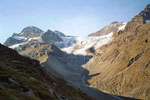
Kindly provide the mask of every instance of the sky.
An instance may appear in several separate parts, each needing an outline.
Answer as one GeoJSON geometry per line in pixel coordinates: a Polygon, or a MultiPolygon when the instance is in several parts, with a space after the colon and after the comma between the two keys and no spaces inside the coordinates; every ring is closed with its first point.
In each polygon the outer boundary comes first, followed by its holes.
{"type": "Polygon", "coordinates": [[[20,33],[22,29],[28,26],[35,26],[45,31],[49,29],[54,31],[55,30],[61,31],[67,35],[80,36],[86,36],[91,33],[98,31],[106,25],[114,21],[124,22],[128,22],[129,21],[136,15],[145,8],[146,5],[150,3],[150,1],[148,0],[0,0],[0,43],[4,43],[6,39],[12,35],[14,33],[20,33]]]}

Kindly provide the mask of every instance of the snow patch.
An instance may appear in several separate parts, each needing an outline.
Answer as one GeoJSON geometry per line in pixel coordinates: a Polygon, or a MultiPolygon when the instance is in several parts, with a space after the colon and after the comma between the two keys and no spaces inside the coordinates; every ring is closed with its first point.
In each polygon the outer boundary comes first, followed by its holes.
{"type": "Polygon", "coordinates": [[[34,40],[39,40],[40,38],[41,37],[38,37],[34,38],[29,38],[27,39],[26,37],[26,41],[21,43],[10,46],[8,47],[13,49],[19,47],[20,45],[24,45],[28,43],[29,41],[34,40]]]}
{"type": "Polygon", "coordinates": [[[23,42],[18,44],[16,44],[8,47],[13,49],[20,46],[21,45],[27,44],[27,42],[23,42]]]}
{"type": "Polygon", "coordinates": [[[73,46],[74,43],[75,45],[76,37],[61,37],[63,41],[61,42],[56,42],[53,44],[60,48],[64,48],[68,47],[73,46]]]}
{"type": "Polygon", "coordinates": [[[30,38],[29,37],[28,42],[32,40],[37,40],[41,38],[39,37],[33,37],[35,38],[30,38]]]}
{"type": "Polygon", "coordinates": [[[118,28],[118,32],[125,29],[126,25],[127,25],[127,23],[123,23],[123,25],[118,28]]]}
{"type": "Polygon", "coordinates": [[[13,38],[17,40],[24,40],[24,41],[28,39],[22,36],[14,36],[13,38]]]}
{"type": "Polygon", "coordinates": [[[78,55],[88,55],[86,51],[88,49],[92,47],[94,47],[96,49],[103,45],[108,43],[108,42],[112,40],[113,32],[112,32],[107,35],[102,36],[98,37],[80,37],[76,38],[76,43],[69,47],[64,48],[60,49],[68,53],[72,53],[78,55]]]}

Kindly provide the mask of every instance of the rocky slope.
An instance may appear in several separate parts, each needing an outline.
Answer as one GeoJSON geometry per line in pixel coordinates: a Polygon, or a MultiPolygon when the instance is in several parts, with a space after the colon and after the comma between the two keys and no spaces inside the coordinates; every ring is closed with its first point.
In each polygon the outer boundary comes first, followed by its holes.
{"type": "Polygon", "coordinates": [[[91,57],[92,56],[86,56],[78,55],[68,54],[64,52],[63,52],[55,46],[53,45],[47,44],[43,44],[39,43],[36,41],[30,41],[28,44],[19,46],[20,47],[15,49],[21,54],[28,57],[39,60],[42,66],[49,72],[53,75],[64,79],[70,84],[71,84],[76,87],[80,88],[83,92],[97,100],[100,98],[104,100],[116,100],[117,96],[112,97],[114,96],[107,94],[106,94],[102,92],[92,88],[88,87],[87,82],[86,84],[86,79],[88,76],[88,71],[82,68],[81,66],[87,62],[91,57]]]}
{"type": "MultiPolygon", "coordinates": [[[[60,77],[58,73],[53,74],[55,71],[51,68],[50,67],[48,71],[46,70],[45,69],[45,64],[42,64],[42,67],[40,66],[39,61],[31,59],[27,57],[24,57],[20,55],[14,50],[8,48],[0,44],[0,56],[1,54],[0,61],[0,99],[3,100],[8,100],[12,99],[19,100],[96,100],[94,99],[99,100],[99,99],[106,100],[119,100],[125,97],[117,97],[117,96],[104,93],[97,90],[84,85],[79,87],[80,89],[73,87],[72,85],[61,78],[60,77]],[[86,92],[89,96],[85,95],[86,92]],[[85,92],[83,93],[81,91],[85,92]]],[[[55,55],[59,55],[59,53],[54,53],[52,52],[50,58],[51,58],[49,64],[55,62],[60,59],[61,60],[66,61],[61,58],[60,57],[63,55],[58,56],[55,55]],[[54,57],[58,57],[57,59],[54,57]],[[53,60],[51,59],[55,59],[55,60],[53,60]]],[[[52,47],[48,49],[44,52],[46,53],[51,52],[51,50],[60,50],[55,47],[51,46],[52,47]]],[[[55,64],[51,64],[51,67],[53,66],[53,68],[58,68],[63,69],[60,67],[61,63],[58,67],[59,62],[55,64]]],[[[48,48],[48,45],[42,45],[42,46],[46,47],[42,49],[48,48]]],[[[42,52],[36,52],[40,54],[42,52]]],[[[67,70],[65,70],[65,73],[67,73],[67,70]]],[[[74,76],[70,76],[71,79],[74,76]]],[[[34,56],[35,58],[39,56],[34,56]]],[[[63,73],[63,70],[59,70],[62,71],[63,73]]]]}
{"type": "Polygon", "coordinates": [[[117,22],[112,22],[111,24],[107,25],[102,29],[94,33],[89,34],[88,36],[101,36],[106,35],[114,31],[119,29],[122,30],[121,28],[124,28],[126,24],[127,23],[117,22]]]}
{"type": "Polygon", "coordinates": [[[24,57],[20,55],[15,51],[4,46],[0,44],[0,90],[0,100],[93,100],[85,94],[83,93],[78,89],[70,85],[65,81],[64,80],[52,75],[52,74],[48,72],[43,68],[42,68],[37,60],[29,59],[31,58],[24,57]]]}
{"type": "Polygon", "coordinates": [[[84,68],[88,69],[90,75],[97,74],[89,80],[89,84],[90,83],[92,87],[95,87],[103,91],[114,94],[132,97],[134,98],[148,100],[150,99],[150,56],[149,58],[150,50],[150,46],[149,48],[150,42],[150,23],[146,20],[150,20],[149,16],[150,10],[150,5],[149,5],[145,8],[146,9],[136,16],[129,22],[128,22],[126,27],[124,31],[114,32],[114,38],[112,42],[99,48],[98,54],[91,59],[84,67],[84,68]]]}

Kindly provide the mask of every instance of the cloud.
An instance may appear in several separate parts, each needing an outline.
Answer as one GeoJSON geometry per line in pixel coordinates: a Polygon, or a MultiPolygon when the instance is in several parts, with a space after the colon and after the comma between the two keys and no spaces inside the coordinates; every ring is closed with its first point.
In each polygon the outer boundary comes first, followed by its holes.
{"type": "Polygon", "coordinates": [[[91,33],[96,31],[99,30],[100,26],[98,21],[94,18],[84,17],[76,17],[78,18],[74,18],[62,21],[62,22],[54,26],[58,28],[55,28],[65,33],[66,34],[72,35],[75,36],[86,36],[91,33]]]}

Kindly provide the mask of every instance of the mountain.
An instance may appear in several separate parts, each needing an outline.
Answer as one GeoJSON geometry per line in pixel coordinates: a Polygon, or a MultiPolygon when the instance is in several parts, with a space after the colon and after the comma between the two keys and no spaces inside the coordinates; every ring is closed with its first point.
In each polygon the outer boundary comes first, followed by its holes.
{"type": "Polygon", "coordinates": [[[62,37],[66,36],[61,32],[57,31],[53,31],[49,30],[46,32],[45,32],[42,30],[34,26],[27,26],[29,27],[25,27],[19,34],[15,33],[5,41],[4,45],[8,46],[12,48],[15,48],[19,46],[20,45],[26,44],[31,41],[34,40],[32,41],[36,40],[40,42],[41,43],[47,43],[54,44],[54,43],[63,41],[61,37],[62,37]]]}
{"type": "Polygon", "coordinates": [[[44,31],[34,26],[29,26],[25,28],[21,31],[20,35],[25,36],[23,37],[29,38],[41,36],[44,32],[44,31]]]}
{"type": "Polygon", "coordinates": [[[35,60],[19,55],[16,51],[4,46],[0,44],[0,90],[0,100],[93,100],[85,94],[80,91],[79,89],[74,87],[70,85],[64,80],[55,76],[48,72],[42,67],[40,66],[39,61],[35,60]]]}
{"type": "Polygon", "coordinates": [[[68,36],[58,31],[53,31],[49,30],[39,35],[34,37],[31,31],[29,35],[18,34],[14,34],[11,38],[18,40],[22,40],[16,42],[9,45],[5,45],[16,50],[20,54],[27,57],[38,60],[43,68],[47,71],[53,76],[63,79],[69,84],[73,85],[74,87],[78,88],[83,92],[94,99],[99,100],[99,99],[106,100],[134,100],[132,98],[149,100],[150,96],[149,94],[150,88],[150,61],[149,56],[150,50],[149,45],[149,38],[150,26],[149,19],[150,5],[148,5],[143,11],[133,18],[130,22],[126,23],[118,22],[114,22],[106,26],[98,32],[91,34],[87,37],[82,37],[68,36]],[[125,98],[129,96],[130,98],[125,98]],[[103,91],[107,93],[103,93],[103,91]]]}
{"type": "Polygon", "coordinates": [[[127,24],[126,31],[128,31],[128,30],[136,25],[136,26],[142,24],[150,23],[150,4],[146,6],[146,8],[137,15],[127,24]]]}
{"type": "Polygon", "coordinates": [[[15,33],[13,35],[6,40],[4,44],[7,46],[10,46],[16,44],[22,43],[26,41],[27,39],[19,34],[15,33]]]}
{"type": "Polygon", "coordinates": [[[81,55],[92,55],[96,52],[97,48],[101,47],[103,45],[108,43],[112,40],[113,32],[110,32],[112,33],[103,36],[95,37],[76,37],[75,40],[74,44],[70,46],[62,48],[61,50],[62,50],[70,54],[81,55]]]}
{"type": "MultiPolygon", "coordinates": [[[[98,100],[99,98],[109,100],[116,100],[117,96],[114,96],[114,97],[108,94],[106,94],[102,92],[92,88],[88,87],[86,82],[86,78],[88,78],[88,71],[82,68],[81,66],[87,62],[91,57],[92,56],[86,56],[78,55],[68,54],[60,50],[60,49],[53,45],[49,44],[38,43],[38,41],[31,41],[26,44],[22,45],[17,48],[15,48],[20,54],[37,60],[40,61],[41,65],[42,66],[49,72],[54,76],[65,79],[68,83],[69,84],[71,84],[76,87],[81,89],[81,91],[85,93],[95,99],[98,100]]],[[[124,98],[123,96],[122,98],[124,98]]]]}
{"type": "Polygon", "coordinates": [[[27,42],[32,39],[36,39],[42,35],[43,33],[44,32],[40,29],[36,27],[32,26],[27,26],[29,27],[24,28],[19,34],[15,33],[4,42],[4,45],[8,46],[12,46],[17,44],[21,44],[27,42]]]}
{"type": "Polygon", "coordinates": [[[65,37],[66,35],[63,33],[59,31],[55,30],[54,33],[61,37],[65,37]]]}
{"type": "Polygon", "coordinates": [[[71,46],[65,47],[60,50],[62,50],[70,54],[81,55],[92,55],[96,53],[98,48],[110,42],[111,42],[111,41],[113,38],[114,31],[119,31],[117,32],[123,31],[126,25],[126,23],[118,22],[114,22],[106,26],[99,31],[95,33],[89,34],[88,37],[76,37],[75,39],[75,43],[71,46]]]}
{"type": "Polygon", "coordinates": [[[150,20],[150,16],[149,18],[150,12],[150,5],[148,5],[141,13],[137,15],[129,22],[127,24],[124,30],[122,31],[114,32],[114,39],[108,44],[104,45],[97,50],[98,54],[93,57],[84,67],[85,68],[89,71],[89,75],[97,74],[97,75],[88,80],[89,84],[93,87],[105,92],[114,94],[119,95],[131,97],[144,100],[149,100],[150,98],[150,59],[149,55],[150,51],[150,46],[149,48],[150,42],[149,43],[150,37],[150,24],[148,20],[150,20]]]}
{"type": "Polygon", "coordinates": [[[94,36],[101,36],[106,35],[114,31],[120,29],[118,30],[123,30],[126,25],[126,23],[120,22],[113,22],[110,24],[105,26],[105,27],[98,31],[94,33],[89,34],[88,36],[91,36],[89,37],[94,36]]]}
{"type": "Polygon", "coordinates": [[[40,44],[35,41],[34,40],[35,44],[31,40],[32,44],[32,45],[29,44],[23,45],[27,47],[23,47],[21,48],[20,52],[26,54],[21,54],[27,57],[20,56],[16,51],[4,46],[0,44],[0,56],[1,54],[0,62],[1,66],[0,67],[0,82],[1,80],[0,87],[0,99],[10,100],[8,99],[24,100],[28,99],[29,100],[67,100],[65,99],[72,100],[100,100],[98,99],[107,100],[118,100],[121,98],[125,98],[123,97],[118,97],[114,95],[107,94],[97,90],[89,87],[85,85],[83,75],[87,73],[89,73],[82,69],[84,68],[77,67],[81,64],[85,63],[88,59],[84,59],[87,57],[73,55],[69,55],[61,51],[56,47],[52,45],[48,44],[40,44]],[[76,83],[78,80],[78,84],[72,83],[74,82],[69,80],[74,80],[76,83]],[[35,60],[34,60],[30,58],[38,59],[39,61],[35,60]],[[67,77],[68,82],[64,81],[67,77]],[[40,66],[39,62],[40,60],[41,62],[41,66],[40,66]],[[73,69],[75,69],[76,72],[73,72],[73,69]],[[79,77],[83,78],[82,79],[81,81],[79,77]],[[82,75],[80,77],[80,72],[82,75]],[[26,50],[26,52],[23,51],[26,50]],[[82,84],[84,85],[79,85],[82,84]]]}
{"type": "MultiPolygon", "coordinates": [[[[93,49],[93,51],[96,51],[97,48],[103,45],[108,43],[112,40],[113,32],[114,31],[110,30],[108,31],[111,32],[106,35],[101,36],[97,37],[83,37],[67,36],[63,33],[58,31],[53,31],[49,30],[45,32],[39,30],[41,29],[34,27],[27,27],[23,29],[20,34],[15,34],[7,39],[4,45],[9,46],[11,48],[16,48],[20,46],[20,45],[29,44],[30,41],[38,41],[39,43],[43,43],[52,44],[61,49],[61,50],[66,52],[70,54],[87,55],[91,55],[95,52],[91,52],[91,49],[93,49]],[[40,34],[38,33],[43,32],[40,34]]],[[[124,27],[124,24],[121,25],[123,26],[118,27],[118,29],[115,29],[119,31],[121,27],[124,27]]],[[[112,25],[107,25],[110,26],[112,25]]],[[[122,29],[123,31],[123,28],[122,29]]]]}
{"type": "Polygon", "coordinates": [[[63,41],[61,37],[60,38],[58,34],[57,36],[58,32],[54,32],[50,30],[49,30],[42,35],[42,40],[43,38],[44,43],[49,43],[53,44],[54,42],[58,42],[63,41]]]}
{"type": "Polygon", "coordinates": [[[36,60],[40,61],[41,66],[43,67],[54,76],[58,77],[67,81],[67,82],[75,87],[80,88],[81,91],[85,93],[89,96],[97,100],[102,99],[110,100],[123,98],[125,97],[120,97],[113,95],[104,93],[88,86],[87,79],[94,75],[89,76],[89,71],[83,68],[82,66],[88,62],[92,57],[91,55],[93,54],[95,50],[105,44],[110,43],[113,38],[113,31],[109,34],[103,36],[97,37],[80,37],[66,36],[58,34],[54,31],[49,30],[46,32],[44,32],[41,36],[33,38],[27,38],[26,42],[9,46],[10,47],[14,49],[20,54],[26,57],[29,57],[36,60]],[[73,52],[69,53],[68,53],[69,48],[72,48],[73,52]],[[65,52],[65,48],[66,50],[67,52],[65,52]],[[81,54],[79,55],[76,54],[81,54]]]}

